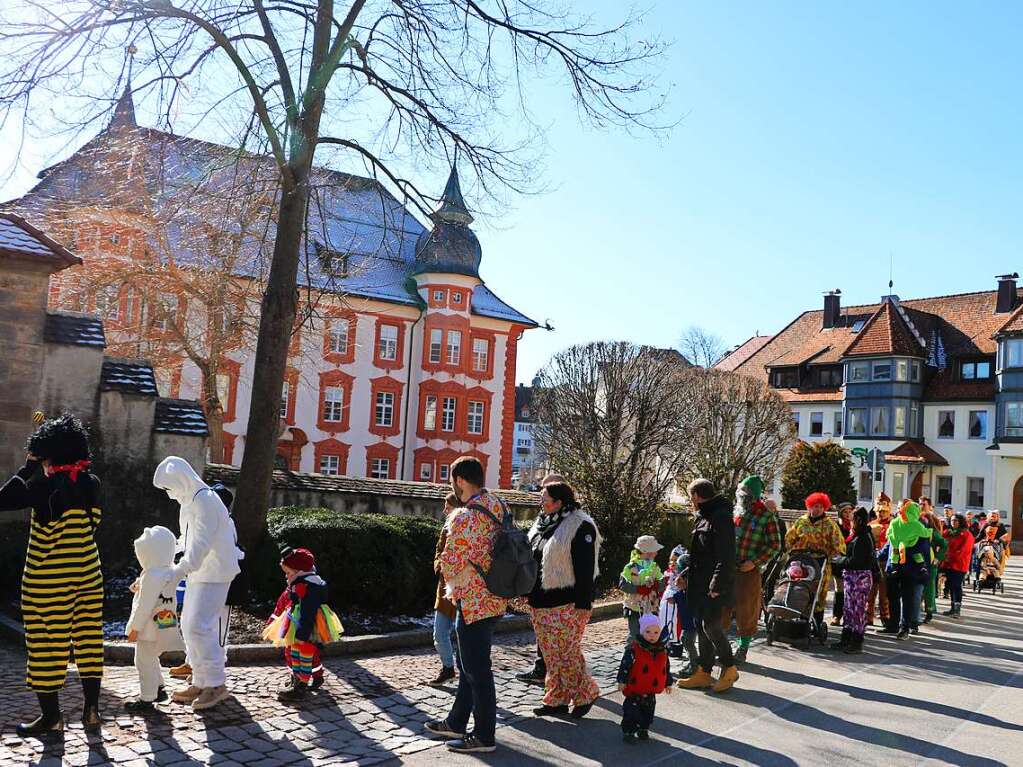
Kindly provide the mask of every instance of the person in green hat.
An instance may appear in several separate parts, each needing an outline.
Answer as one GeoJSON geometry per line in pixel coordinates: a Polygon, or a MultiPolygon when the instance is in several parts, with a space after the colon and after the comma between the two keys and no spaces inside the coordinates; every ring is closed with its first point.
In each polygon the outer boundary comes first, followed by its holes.
{"type": "Polygon", "coordinates": [[[740,482],[737,488],[734,515],[736,538],[736,574],[734,607],[724,612],[722,616],[722,627],[727,631],[730,627],[734,616],[739,638],[734,653],[736,664],[745,663],[749,648],[757,629],[762,597],[761,573],[763,568],[783,551],[784,539],[777,515],[762,499],[765,487],[762,479],[753,474],[740,482]]]}

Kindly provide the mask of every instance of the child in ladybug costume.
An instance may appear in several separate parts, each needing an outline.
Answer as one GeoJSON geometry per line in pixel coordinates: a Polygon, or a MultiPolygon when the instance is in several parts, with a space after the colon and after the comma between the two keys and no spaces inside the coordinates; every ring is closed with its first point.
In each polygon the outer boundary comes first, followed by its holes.
{"type": "Polygon", "coordinates": [[[648,739],[649,729],[655,715],[656,695],[662,693],[671,694],[673,681],[665,639],[660,620],[656,615],[644,614],[639,620],[639,635],[628,644],[623,656],[617,677],[619,691],[624,694],[622,728],[625,743],[634,743],[638,739],[648,739]]]}

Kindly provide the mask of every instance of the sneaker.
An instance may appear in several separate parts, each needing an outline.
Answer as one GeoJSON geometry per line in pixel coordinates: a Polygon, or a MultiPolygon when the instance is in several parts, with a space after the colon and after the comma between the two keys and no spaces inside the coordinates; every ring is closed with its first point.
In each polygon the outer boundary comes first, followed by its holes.
{"type": "Polygon", "coordinates": [[[192,675],[192,669],[190,665],[186,664],[170,668],[169,673],[172,678],[185,679],[192,675]]]}
{"type": "Polygon", "coordinates": [[[740,644],[736,648],[733,653],[734,663],[736,665],[743,665],[747,660],[749,645],[744,646],[740,644]]]}
{"type": "Polygon", "coordinates": [[[186,689],[175,692],[171,695],[171,700],[176,703],[185,704],[191,704],[198,698],[202,691],[202,689],[193,685],[186,689]]]}
{"type": "Polygon", "coordinates": [[[446,719],[440,720],[432,720],[425,723],[423,728],[429,733],[447,739],[463,739],[466,737],[464,732],[456,731],[449,726],[446,719]]]}
{"type": "Polygon", "coordinates": [[[922,623],[926,624],[930,622],[933,618],[933,613],[929,611],[925,613],[925,616],[922,622],[922,623]]]}
{"type": "Polygon", "coordinates": [[[308,686],[310,691],[316,690],[323,686],[324,682],[324,677],[321,673],[320,675],[314,675],[311,681],[308,686]]]}
{"type": "Polygon", "coordinates": [[[516,675],[515,678],[518,680],[529,684],[544,685],[546,677],[546,670],[534,667],[533,669],[516,675]]]}
{"type": "Polygon", "coordinates": [[[124,704],[124,709],[131,713],[150,713],[155,711],[154,701],[147,701],[140,699],[129,701],[124,704]]]}
{"type": "Polygon", "coordinates": [[[443,666],[437,677],[428,683],[430,686],[439,687],[456,678],[456,674],[453,667],[443,666]]]}
{"type": "Polygon", "coordinates": [[[533,709],[533,714],[538,717],[555,716],[563,716],[569,714],[569,705],[563,705],[554,706],[548,705],[544,705],[537,708],[533,709]]]}
{"type": "Polygon", "coordinates": [[[645,729],[641,729],[637,731],[636,735],[639,740],[649,740],[649,731],[645,729]]]}
{"type": "Polygon", "coordinates": [[[904,640],[908,637],[909,633],[909,629],[903,628],[898,631],[896,635],[896,639],[900,640],[904,640]]]}
{"type": "Polygon", "coordinates": [[[950,616],[948,617],[954,616],[955,612],[955,611],[954,607],[940,613],[944,616],[950,616]]]}
{"type": "Polygon", "coordinates": [[[910,629],[910,633],[913,635],[918,635],[919,633],[919,627],[917,626],[912,626],[910,629]]]}
{"type": "Polygon", "coordinates": [[[193,702],[192,707],[194,711],[209,709],[217,705],[231,696],[224,684],[219,686],[210,688],[204,688],[193,702]]]}
{"type": "Polygon", "coordinates": [[[475,735],[470,734],[458,740],[452,740],[447,743],[448,750],[457,753],[490,753],[496,751],[496,744],[486,744],[477,739],[475,735]]]}

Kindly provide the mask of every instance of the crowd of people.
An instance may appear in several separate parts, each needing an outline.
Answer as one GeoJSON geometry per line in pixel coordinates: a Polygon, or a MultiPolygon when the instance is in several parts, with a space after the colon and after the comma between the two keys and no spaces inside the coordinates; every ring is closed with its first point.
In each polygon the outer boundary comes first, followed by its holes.
{"type": "MultiPolygon", "coordinates": [[[[939,593],[950,602],[943,615],[960,618],[965,581],[973,577],[976,586],[997,584],[1009,555],[1009,533],[997,512],[959,515],[948,505],[939,516],[928,498],[901,501],[893,512],[891,499],[881,492],[871,510],[843,503],[834,508],[828,495],[817,491],[805,499],[806,512],[787,527],[757,476],[742,480],[731,503],[709,479],[697,479],[687,487],[695,518],[690,542],[671,548],[666,572],[656,562],[663,547],[652,534],[640,534],[618,577],[628,630],[617,679],[624,700],[621,727],[626,743],[648,738],[658,695],[676,688],[726,693],[737,681],[764,611],[803,616],[810,636],[824,636],[826,599],[834,583],[831,624],[843,628],[833,647],[848,653],[862,652],[866,629],[879,617],[882,632],[905,640],[935,616],[939,593]],[[783,601],[771,595],[775,582],[785,584],[783,601]],[[685,660],[676,678],[670,658],[685,660]],[[727,637],[734,621],[737,639],[734,646],[727,637]]],[[[535,667],[518,677],[545,687],[535,715],[585,718],[600,695],[581,648],[593,607],[602,545],[601,532],[564,477],[551,473],[542,483],[541,508],[527,534],[515,527],[504,501],[486,489],[483,465],[466,455],[450,464],[451,487],[433,567],[438,577],[433,636],[442,667],[433,685],[458,684],[449,714],[424,726],[458,753],[495,750],[496,692],[491,656],[494,627],[510,606],[528,611],[538,644],[535,667]]],[[[72,416],[44,421],[29,440],[26,463],[0,490],[0,510],[31,508],[30,534],[21,593],[28,656],[26,684],[38,694],[40,716],[16,729],[24,738],[62,730],[64,723],[59,700],[72,650],[84,691],[83,725],[100,725],[99,696],[103,667],[103,583],[95,534],[101,515],[100,480],[91,473],[87,431],[72,416]]],[[[169,696],[173,702],[203,711],[228,698],[225,671],[230,594],[242,559],[229,509],[232,499],[225,487],[208,487],[185,460],[170,456],[158,466],[152,483],[180,505],[179,535],[162,526],[146,528],[134,544],[141,571],[125,633],[134,646],[140,693],[126,708],[140,714],[167,698],[159,656],[169,650],[185,650],[186,662],[171,672],[188,679],[187,687],[169,696]]],[[[286,583],[263,637],[282,648],[289,680],[277,697],[295,702],[324,683],[319,647],[338,638],[343,629],[328,605],[327,588],[310,550],[283,546],[279,563],[286,583]]]]}

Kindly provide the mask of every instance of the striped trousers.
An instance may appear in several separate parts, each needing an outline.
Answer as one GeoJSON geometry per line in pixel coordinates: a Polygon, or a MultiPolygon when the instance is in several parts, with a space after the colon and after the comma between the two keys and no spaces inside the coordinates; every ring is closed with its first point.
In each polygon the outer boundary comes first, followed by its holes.
{"type": "Polygon", "coordinates": [[[50,596],[23,593],[22,608],[28,657],[26,681],[29,687],[38,692],[54,692],[63,688],[72,647],[80,678],[101,678],[103,674],[103,633],[102,629],[103,589],[101,585],[87,588],[64,587],[50,596]]]}

